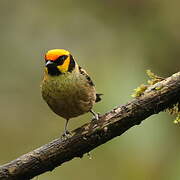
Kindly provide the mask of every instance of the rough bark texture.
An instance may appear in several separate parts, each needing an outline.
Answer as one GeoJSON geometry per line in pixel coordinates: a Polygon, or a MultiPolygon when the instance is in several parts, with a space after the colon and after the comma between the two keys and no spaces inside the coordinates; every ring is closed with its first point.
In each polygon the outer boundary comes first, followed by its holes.
{"type": "Polygon", "coordinates": [[[86,153],[90,151],[100,145],[108,141],[113,138],[122,134],[130,128],[141,123],[145,119],[153,114],[159,113],[167,108],[180,101],[180,72],[179,72],[164,80],[150,87],[145,91],[143,95],[139,97],[124,105],[120,106],[101,116],[99,121],[92,121],[73,131],[72,133],[72,137],[66,140],[57,139],[37,149],[22,156],[11,162],[0,167],[0,180],[23,180],[30,179],[34,177],[47,171],[51,171],[55,168],[63,163],[72,159],[75,157],[82,157],[86,153]]]}

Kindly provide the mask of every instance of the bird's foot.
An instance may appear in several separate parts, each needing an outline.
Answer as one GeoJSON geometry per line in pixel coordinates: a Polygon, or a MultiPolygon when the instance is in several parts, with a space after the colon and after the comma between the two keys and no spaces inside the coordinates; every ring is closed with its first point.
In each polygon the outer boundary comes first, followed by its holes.
{"type": "Polygon", "coordinates": [[[71,137],[72,137],[72,136],[71,132],[70,132],[66,130],[67,131],[63,131],[65,132],[61,135],[61,140],[65,140],[71,137]]]}
{"type": "Polygon", "coordinates": [[[92,110],[89,111],[93,114],[93,118],[92,121],[98,121],[100,116],[100,113],[97,113],[92,110]]]}

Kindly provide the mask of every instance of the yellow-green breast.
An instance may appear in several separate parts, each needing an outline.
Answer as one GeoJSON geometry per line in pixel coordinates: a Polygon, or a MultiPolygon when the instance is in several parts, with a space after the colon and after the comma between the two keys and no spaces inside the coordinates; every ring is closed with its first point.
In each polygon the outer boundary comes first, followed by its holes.
{"type": "Polygon", "coordinates": [[[90,111],[95,102],[96,98],[96,91],[94,86],[90,84],[85,76],[77,71],[73,71],[71,72],[67,72],[58,76],[51,76],[46,73],[41,87],[43,99],[46,101],[49,106],[55,113],[64,118],[67,119],[78,116],[85,113],[90,111]]]}

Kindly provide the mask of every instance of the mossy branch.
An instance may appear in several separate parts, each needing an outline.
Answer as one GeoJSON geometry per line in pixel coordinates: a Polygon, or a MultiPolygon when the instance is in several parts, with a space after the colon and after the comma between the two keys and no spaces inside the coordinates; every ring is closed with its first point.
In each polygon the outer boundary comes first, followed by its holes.
{"type": "Polygon", "coordinates": [[[26,154],[7,164],[0,166],[0,180],[23,180],[30,179],[34,177],[47,171],[51,171],[58,166],[62,165],[65,162],[69,161],[75,157],[82,157],[86,153],[92,150],[98,146],[105,143],[113,138],[118,136],[122,134],[135,125],[139,125],[143,120],[150,116],[166,109],[172,107],[180,101],[180,71],[170,77],[163,80],[147,87],[142,94],[131,101],[124,105],[119,106],[108,112],[100,117],[99,121],[92,121],[73,131],[72,133],[72,137],[68,139],[63,141],[59,138],[45,145],[26,154]]]}

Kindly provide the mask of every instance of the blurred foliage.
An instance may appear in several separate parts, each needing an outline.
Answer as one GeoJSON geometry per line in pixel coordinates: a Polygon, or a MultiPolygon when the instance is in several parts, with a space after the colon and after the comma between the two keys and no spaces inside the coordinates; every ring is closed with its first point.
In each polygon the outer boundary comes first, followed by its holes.
{"type": "MultiPolygon", "coordinates": [[[[130,101],[133,89],[146,80],[145,70],[150,69],[158,75],[165,77],[179,71],[180,23],[179,2],[174,0],[170,1],[154,0],[99,0],[86,1],[80,0],[75,1],[69,0],[54,1],[46,0],[33,1],[19,0],[14,1],[6,0],[0,0],[0,37],[1,41],[0,48],[1,57],[0,76],[0,136],[1,140],[0,157],[0,164],[5,163],[48,142],[53,139],[59,137],[63,129],[65,121],[51,112],[41,97],[39,85],[43,75],[43,56],[46,51],[53,48],[64,48],[70,50],[74,56],[93,78],[99,93],[104,93],[103,100],[94,107],[96,111],[103,113],[118,105],[130,101]]],[[[89,160],[87,155],[81,159],[75,159],[54,170],[38,177],[38,180],[46,179],[57,180],[61,179],[68,180],[84,179],[88,180],[95,179],[126,179],[141,180],[156,179],[160,180],[179,179],[180,175],[179,167],[180,163],[180,146],[179,139],[180,131],[179,127],[174,125],[166,113],[161,113],[150,118],[139,126],[133,128],[120,137],[115,139],[96,149],[92,153],[93,159],[89,160]]],[[[90,115],[86,114],[71,121],[69,128],[73,129],[81,125],[90,119],[90,115]]]]}

